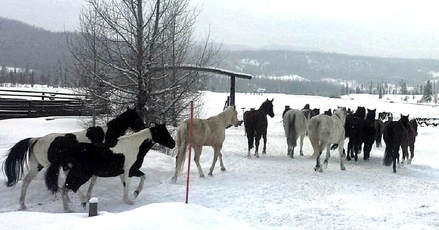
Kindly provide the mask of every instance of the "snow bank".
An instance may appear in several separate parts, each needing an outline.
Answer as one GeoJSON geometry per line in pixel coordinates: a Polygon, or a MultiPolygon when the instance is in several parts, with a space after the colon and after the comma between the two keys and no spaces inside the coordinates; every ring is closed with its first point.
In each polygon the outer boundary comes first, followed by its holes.
{"type": "Polygon", "coordinates": [[[89,218],[86,213],[76,213],[58,214],[34,212],[12,212],[0,214],[0,229],[41,230],[61,229],[68,230],[76,230],[91,229],[98,230],[102,229],[121,230],[140,230],[146,229],[151,230],[158,229],[163,230],[167,229],[192,230],[203,230],[208,229],[212,230],[219,229],[238,229],[242,230],[251,229],[247,224],[224,215],[217,211],[197,205],[180,203],[154,203],[129,211],[116,214],[107,212],[100,212],[98,216],[89,218]]]}

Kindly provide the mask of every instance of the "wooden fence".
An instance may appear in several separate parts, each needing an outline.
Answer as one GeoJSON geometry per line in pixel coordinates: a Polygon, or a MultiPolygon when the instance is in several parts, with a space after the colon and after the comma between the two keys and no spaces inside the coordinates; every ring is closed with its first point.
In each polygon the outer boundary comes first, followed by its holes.
{"type": "Polygon", "coordinates": [[[23,90],[16,90],[0,89],[0,119],[33,117],[56,116],[78,116],[91,115],[91,112],[85,107],[86,101],[86,95],[67,93],[47,92],[23,90]]]}

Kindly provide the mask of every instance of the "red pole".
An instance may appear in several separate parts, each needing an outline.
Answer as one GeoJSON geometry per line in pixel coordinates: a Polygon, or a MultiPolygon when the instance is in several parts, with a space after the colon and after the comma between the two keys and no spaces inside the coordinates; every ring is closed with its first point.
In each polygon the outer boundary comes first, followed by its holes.
{"type": "Polygon", "coordinates": [[[190,106],[190,124],[189,128],[188,145],[189,150],[188,159],[188,164],[187,177],[186,194],[186,198],[185,202],[186,204],[188,203],[189,187],[190,168],[191,156],[192,135],[193,129],[193,101],[191,101],[190,106]]]}

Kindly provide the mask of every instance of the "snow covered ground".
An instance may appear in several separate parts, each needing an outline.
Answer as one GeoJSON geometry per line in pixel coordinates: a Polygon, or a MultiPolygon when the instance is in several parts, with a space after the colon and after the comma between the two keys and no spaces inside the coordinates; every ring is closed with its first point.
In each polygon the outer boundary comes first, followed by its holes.
{"type": "MultiPolygon", "coordinates": [[[[372,95],[351,95],[338,99],[320,97],[277,94],[254,95],[237,93],[236,101],[240,119],[242,116],[242,108],[258,107],[267,98],[274,98],[275,117],[269,119],[267,155],[250,159],[246,159],[247,145],[243,127],[228,128],[223,149],[224,163],[227,171],[221,172],[217,165],[213,177],[199,178],[195,164],[191,168],[191,181],[190,206],[172,202],[183,202],[185,197],[185,177],[182,173],[176,185],[170,182],[175,163],[174,158],[155,151],[148,152],[142,168],[147,177],[144,190],[137,199],[135,205],[126,205],[122,200],[122,188],[119,178],[99,179],[94,193],[100,200],[99,209],[103,214],[91,219],[87,218],[76,195],[71,194],[73,209],[78,213],[62,214],[60,195],[51,195],[45,187],[41,173],[29,187],[27,199],[28,212],[17,212],[21,182],[11,189],[0,183],[0,229],[39,229],[64,229],[91,226],[100,229],[203,229],[215,227],[219,229],[432,229],[439,229],[439,157],[435,143],[439,134],[439,128],[429,127],[419,127],[413,164],[399,169],[395,175],[390,168],[382,165],[383,148],[373,148],[370,161],[346,162],[346,172],[339,169],[337,153],[333,153],[327,169],[322,174],[313,171],[315,161],[309,158],[312,152],[309,140],[305,138],[304,149],[305,157],[286,158],[286,144],[281,121],[281,114],[285,105],[289,105],[293,108],[301,108],[307,103],[322,110],[344,106],[354,109],[358,106],[393,112],[397,120],[400,113],[408,114],[412,117],[439,117],[439,110],[432,106],[385,102],[372,95]],[[120,225],[124,221],[128,222],[126,226],[120,225]]],[[[3,153],[18,140],[31,136],[37,136],[52,132],[74,131],[82,128],[83,122],[71,117],[64,117],[55,120],[35,119],[14,119],[0,121],[0,162],[4,159],[3,153]]],[[[219,113],[227,94],[206,92],[204,96],[204,113],[200,116],[205,117],[219,113]]],[[[202,168],[206,173],[212,161],[213,150],[206,146],[201,157],[202,168]]],[[[134,179],[131,192],[139,180],[134,179]]],[[[0,180],[5,181],[2,174],[0,180]]]]}

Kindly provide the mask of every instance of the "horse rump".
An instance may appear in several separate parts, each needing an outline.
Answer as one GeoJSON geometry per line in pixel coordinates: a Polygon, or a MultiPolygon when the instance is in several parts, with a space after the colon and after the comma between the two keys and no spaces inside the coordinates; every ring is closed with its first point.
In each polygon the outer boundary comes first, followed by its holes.
{"type": "Polygon", "coordinates": [[[35,142],[33,138],[27,138],[18,142],[12,147],[8,151],[7,157],[3,163],[3,171],[7,178],[6,186],[10,187],[16,184],[21,178],[23,174],[24,170],[24,165],[28,156],[29,156],[31,150],[35,142]]]}

